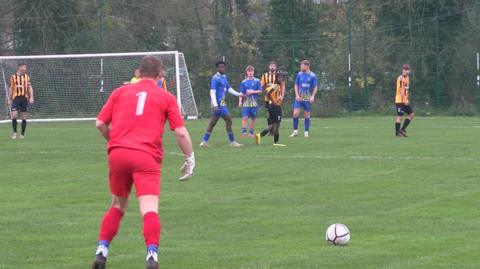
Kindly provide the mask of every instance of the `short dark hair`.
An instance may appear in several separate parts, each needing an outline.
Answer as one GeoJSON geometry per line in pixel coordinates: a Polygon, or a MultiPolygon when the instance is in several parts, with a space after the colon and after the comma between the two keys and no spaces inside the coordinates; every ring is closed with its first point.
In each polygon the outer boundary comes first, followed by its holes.
{"type": "Polygon", "coordinates": [[[141,60],[140,64],[138,68],[140,70],[141,76],[141,77],[154,78],[154,79],[158,77],[160,73],[163,68],[163,65],[160,59],[159,60],[156,56],[150,55],[145,55],[141,60]]]}
{"type": "Polygon", "coordinates": [[[23,62],[20,62],[17,67],[26,66],[27,64],[23,62]]]}
{"type": "Polygon", "coordinates": [[[217,61],[215,65],[217,69],[219,66],[219,65],[223,65],[226,66],[226,65],[225,61],[217,61]]]}
{"type": "Polygon", "coordinates": [[[302,60],[300,64],[303,65],[305,65],[310,66],[310,62],[307,60],[302,60]]]}
{"type": "Polygon", "coordinates": [[[269,64],[270,65],[274,64],[277,65],[276,61],[270,61],[269,64]]]}
{"type": "Polygon", "coordinates": [[[276,75],[276,80],[280,77],[285,78],[285,74],[282,72],[277,72],[276,75]]]}

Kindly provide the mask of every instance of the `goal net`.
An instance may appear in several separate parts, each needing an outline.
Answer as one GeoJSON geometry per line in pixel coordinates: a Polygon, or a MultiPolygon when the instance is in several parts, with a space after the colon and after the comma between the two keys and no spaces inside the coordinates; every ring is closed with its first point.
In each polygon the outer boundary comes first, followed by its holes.
{"type": "Polygon", "coordinates": [[[29,117],[40,121],[73,120],[87,120],[95,117],[112,91],[131,79],[134,75],[134,70],[138,65],[142,57],[146,55],[155,55],[163,61],[167,90],[175,96],[184,116],[188,118],[196,118],[198,113],[184,56],[181,52],[174,51],[169,52],[151,52],[129,53],[59,55],[25,56],[12,56],[0,57],[0,95],[3,96],[4,102],[0,102],[1,119],[9,119],[10,109],[7,104],[7,99],[10,77],[15,73],[19,63],[27,63],[27,72],[31,78],[32,85],[34,90],[35,103],[29,107],[29,117]]]}

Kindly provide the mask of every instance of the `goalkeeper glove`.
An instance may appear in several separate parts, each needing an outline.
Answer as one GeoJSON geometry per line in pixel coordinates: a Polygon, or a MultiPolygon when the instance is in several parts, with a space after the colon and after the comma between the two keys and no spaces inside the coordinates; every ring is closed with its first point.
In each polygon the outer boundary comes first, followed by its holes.
{"type": "Polygon", "coordinates": [[[184,163],[181,167],[180,169],[182,173],[182,176],[178,179],[181,181],[186,181],[193,175],[193,171],[195,167],[195,157],[193,152],[189,155],[191,156],[186,156],[185,159],[184,163]]]}

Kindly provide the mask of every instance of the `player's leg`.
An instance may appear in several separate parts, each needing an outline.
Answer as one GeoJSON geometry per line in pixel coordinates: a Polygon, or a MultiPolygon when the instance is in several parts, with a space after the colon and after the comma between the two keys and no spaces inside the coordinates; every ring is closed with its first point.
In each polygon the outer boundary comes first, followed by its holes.
{"type": "Polygon", "coordinates": [[[127,207],[128,203],[128,198],[112,195],[112,200],[111,205],[109,209],[105,214],[102,220],[99,235],[95,257],[92,268],[95,269],[101,269],[105,268],[106,264],[106,260],[108,256],[108,251],[110,243],[114,238],[118,232],[122,218],[127,207]]]}
{"type": "Polygon", "coordinates": [[[15,98],[12,103],[11,109],[12,127],[13,130],[12,139],[16,139],[17,137],[17,125],[18,109],[18,98],[15,98]]]}
{"type": "Polygon", "coordinates": [[[161,224],[158,212],[158,206],[160,190],[160,164],[149,154],[142,152],[137,152],[134,164],[136,169],[133,175],[133,179],[139,203],[139,208],[143,218],[143,233],[146,249],[146,260],[148,269],[154,269],[158,268],[158,252],[161,228],[161,224]]]}
{"type": "Polygon", "coordinates": [[[293,116],[292,114],[293,122],[293,131],[290,137],[294,137],[298,136],[299,114],[300,116],[300,102],[299,102],[295,100],[294,103],[293,116]]]}
{"type": "Polygon", "coordinates": [[[202,140],[200,144],[200,147],[207,147],[208,149],[208,141],[214,128],[216,125],[220,117],[219,114],[215,113],[212,112],[212,116],[211,117],[205,133],[204,134],[202,138],[202,140]]]}
{"type": "Polygon", "coordinates": [[[265,109],[267,113],[266,112],[267,116],[267,126],[271,125],[271,121],[268,116],[268,112],[270,107],[270,103],[269,101],[265,101],[265,109]]]}
{"type": "Polygon", "coordinates": [[[128,197],[131,190],[132,182],[133,180],[131,170],[132,156],[129,150],[115,149],[109,153],[109,181],[110,191],[112,195],[112,201],[111,206],[102,219],[98,240],[97,248],[92,269],[101,269],[105,268],[106,260],[108,256],[108,249],[110,244],[118,232],[122,218],[127,207],[128,203],[128,197]]]}
{"type": "Polygon", "coordinates": [[[243,145],[236,142],[235,139],[232,126],[233,126],[233,123],[232,118],[229,112],[228,113],[228,109],[225,108],[224,112],[223,110],[222,113],[222,117],[224,120],[226,125],[226,129],[228,136],[230,144],[230,146],[234,147],[238,147],[243,146],[243,145]]]}
{"type": "Polygon", "coordinates": [[[413,112],[413,111],[410,106],[406,106],[405,108],[406,114],[407,112],[407,117],[404,121],[401,130],[400,128],[400,132],[403,136],[407,137],[407,134],[406,129],[409,125],[410,123],[413,119],[415,115],[413,112]]]}
{"type": "Polygon", "coordinates": [[[396,108],[397,114],[395,122],[395,136],[398,137],[402,137],[402,135],[400,132],[402,119],[404,114],[403,110],[402,105],[398,104],[396,104],[396,108]]]}
{"type": "Polygon", "coordinates": [[[249,137],[254,137],[254,131],[257,115],[257,109],[256,107],[252,107],[249,112],[249,116],[251,119],[249,130],[249,137]]]}
{"type": "Polygon", "coordinates": [[[310,102],[303,102],[304,116],[304,135],[307,139],[309,136],[310,122],[311,110],[311,106],[310,102]]]}
{"type": "Polygon", "coordinates": [[[279,140],[279,124],[280,123],[276,122],[274,123],[273,124],[273,128],[274,140],[274,144],[278,144],[279,140]]]}
{"type": "Polygon", "coordinates": [[[13,130],[12,139],[16,139],[17,137],[17,123],[18,125],[17,120],[18,113],[15,109],[15,112],[12,108],[11,117],[12,115],[12,128],[13,130]]]}
{"type": "Polygon", "coordinates": [[[282,110],[280,106],[276,106],[275,109],[274,126],[273,125],[274,133],[274,145],[277,146],[287,146],[284,144],[279,143],[280,135],[280,134],[279,130],[282,118],[282,110]]]}
{"type": "Polygon", "coordinates": [[[248,136],[247,129],[248,118],[249,112],[249,108],[245,107],[243,107],[242,110],[242,137],[246,137],[248,136]]]}
{"type": "Polygon", "coordinates": [[[268,107],[270,108],[267,110],[268,116],[268,125],[262,132],[255,134],[255,138],[256,142],[257,145],[261,144],[261,141],[262,137],[266,136],[266,135],[271,133],[273,127],[272,122],[272,120],[274,116],[274,112],[272,108],[273,105],[268,107]]]}
{"type": "Polygon", "coordinates": [[[146,248],[146,255],[147,269],[158,269],[158,253],[160,236],[161,228],[161,222],[158,213],[158,203],[159,199],[157,195],[144,195],[138,197],[139,204],[141,213],[143,217],[143,232],[146,248]]]}
{"type": "Polygon", "coordinates": [[[21,125],[21,133],[20,138],[24,138],[27,125],[27,122],[28,114],[26,110],[26,106],[25,109],[22,113],[21,111],[22,124],[21,125]]]}

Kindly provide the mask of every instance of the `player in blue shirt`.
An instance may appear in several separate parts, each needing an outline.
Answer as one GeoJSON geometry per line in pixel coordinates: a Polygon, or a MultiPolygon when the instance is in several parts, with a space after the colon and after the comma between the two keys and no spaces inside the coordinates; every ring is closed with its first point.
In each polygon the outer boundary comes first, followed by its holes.
{"type": "Polygon", "coordinates": [[[231,147],[240,147],[244,145],[235,142],[234,134],[232,128],[232,118],[227,106],[225,99],[226,91],[236,96],[242,96],[242,94],[236,91],[230,86],[226,75],[224,74],[225,72],[226,63],[222,61],[216,62],[217,73],[212,76],[210,88],[211,106],[211,116],[209,124],[204,135],[200,144],[200,147],[208,148],[208,141],[212,132],[220,117],[224,119],[231,147]]]}
{"type": "Polygon", "coordinates": [[[318,84],[317,77],[310,69],[310,62],[307,60],[303,60],[300,65],[301,70],[297,75],[294,88],[295,90],[295,97],[293,115],[293,132],[289,137],[294,137],[298,136],[298,127],[299,121],[300,109],[304,109],[304,126],[305,130],[304,135],[305,137],[309,137],[310,120],[310,116],[311,106],[315,100],[315,96],[318,90],[318,84]]]}
{"type": "Polygon", "coordinates": [[[253,66],[247,66],[246,71],[247,78],[241,82],[239,90],[245,97],[239,96],[239,107],[242,107],[242,137],[254,137],[254,128],[257,115],[258,101],[258,96],[262,91],[262,87],[259,79],[254,77],[255,70],[253,66]],[[249,134],[247,134],[247,126],[248,118],[251,118],[251,121],[249,130],[249,134]]]}

